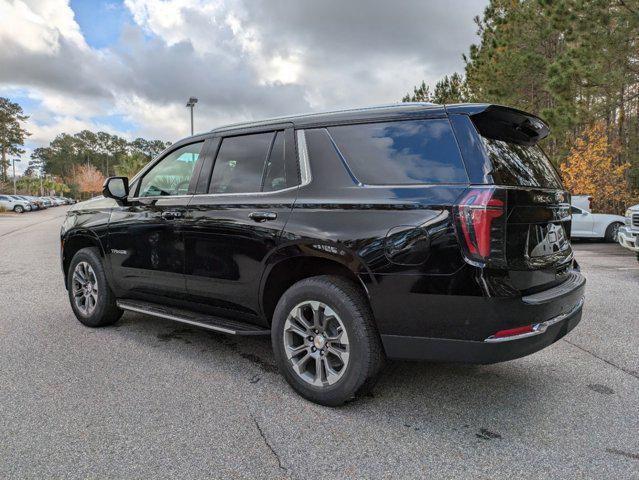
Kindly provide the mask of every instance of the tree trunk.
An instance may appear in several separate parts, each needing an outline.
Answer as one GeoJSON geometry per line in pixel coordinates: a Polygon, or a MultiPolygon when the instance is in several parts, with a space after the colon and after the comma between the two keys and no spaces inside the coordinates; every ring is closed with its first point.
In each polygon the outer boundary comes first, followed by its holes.
{"type": "Polygon", "coordinates": [[[1,158],[2,176],[2,180],[7,181],[7,165],[8,167],[7,160],[7,147],[3,147],[1,151],[1,158]]]}
{"type": "Polygon", "coordinates": [[[623,161],[622,157],[626,150],[626,145],[624,133],[625,121],[625,86],[622,82],[620,94],[620,106],[618,120],[618,133],[620,149],[617,158],[617,163],[621,165],[623,161]]]}

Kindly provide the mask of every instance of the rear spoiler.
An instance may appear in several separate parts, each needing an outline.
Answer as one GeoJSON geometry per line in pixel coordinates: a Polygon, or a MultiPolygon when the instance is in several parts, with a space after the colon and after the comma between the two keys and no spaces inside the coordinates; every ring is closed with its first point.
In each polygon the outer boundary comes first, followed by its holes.
{"type": "MultiPolygon", "coordinates": [[[[513,108],[496,105],[486,105],[484,109],[477,106],[468,112],[471,120],[481,135],[488,138],[510,142],[525,145],[534,145],[544,138],[548,136],[550,132],[549,126],[539,118],[531,114],[513,108]]],[[[458,109],[454,108],[446,108],[452,112],[458,109]]]]}

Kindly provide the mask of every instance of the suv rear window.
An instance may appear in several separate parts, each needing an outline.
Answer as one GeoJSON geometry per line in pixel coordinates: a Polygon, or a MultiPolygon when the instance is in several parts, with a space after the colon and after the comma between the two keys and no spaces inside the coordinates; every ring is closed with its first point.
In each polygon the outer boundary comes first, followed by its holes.
{"type": "Polygon", "coordinates": [[[449,121],[445,119],[426,119],[329,127],[328,130],[354,176],[363,184],[401,184],[468,183],[468,178],[449,121]]]}
{"type": "Polygon", "coordinates": [[[561,180],[558,174],[548,158],[538,145],[524,145],[481,136],[485,148],[492,166],[491,173],[495,184],[514,186],[527,186],[547,188],[563,188],[561,180]]]}

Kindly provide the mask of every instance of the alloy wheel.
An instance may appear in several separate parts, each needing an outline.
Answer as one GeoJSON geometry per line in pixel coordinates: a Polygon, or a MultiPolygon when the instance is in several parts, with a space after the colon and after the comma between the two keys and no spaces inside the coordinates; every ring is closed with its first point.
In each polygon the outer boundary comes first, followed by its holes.
{"type": "Polygon", "coordinates": [[[284,325],[283,337],[286,356],[296,374],[304,381],[314,386],[322,387],[334,384],[343,376],[348,366],[350,351],[348,335],[342,321],[337,313],[327,305],[318,301],[305,301],[295,306],[289,314],[284,325]]]}
{"type": "Polygon", "coordinates": [[[82,261],[76,265],[73,274],[71,287],[75,304],[78,310],[85,316],[90,316],[96,308],[99,292],[97,279],[94,270],[88,262],[82,261]]]}

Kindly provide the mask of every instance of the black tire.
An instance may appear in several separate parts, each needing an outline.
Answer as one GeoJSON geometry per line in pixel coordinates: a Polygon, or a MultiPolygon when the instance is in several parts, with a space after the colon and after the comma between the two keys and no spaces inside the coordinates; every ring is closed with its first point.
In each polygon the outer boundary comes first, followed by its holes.
{"type": "Polygon", "coordinates": [[[20,205],[16,205],[13,210],[14,210],[15,213],[20,213],[18,214],[24,213],[25,210],[23,206],[20,205]]]}
{"type": "Polygon", "coordinates": [[[108,283],[100,255],[95,247],[80,249],[72,258],[67,275],[67,287],[69,299],[74,313],[77,319],[83,324],[89,327],[100,327],[112,325],[119,320],[123,313],[123,311],[117,307],[115,296],[108,283]],[[76,267],[83,261],[92,268],[94,275],[95,285],[97,285],[97,299],[92,310],[88,313],[81,310],[74,297],[74,282],[73,278],[76,267]]]}
{"type": "Polygon", "coordinates": [[[368,391],[374,384],[378,373],[383,365],[385,356],[368,301],[362,291],[350,281],[342,277],[325,275],[304,279],[296,283],[287,290],[280,299],[275,309],[272,324],[272,342],[276,362],[281,373],[294,390],[308,400],[325,406],[338,406],[351,399],[368,391]],[[315,386],[302,379],[294,370],[292,362],[287,358],[284,337],[285,324],[290,312],[298,305],[308,301],[321,302],[331,308],[339,317],[347,333],[349,342],[349,353],[348,362],[341,377],[333,385],[315,386]]]}
{"type": "Polygon", "coordinates": [[[604,237],[606,242],[617,242],[618,240],[618,231],[619,229],[623,224],[619,222],[614,222],[608,226],[605,233],[605,237],[604,237]]]}

